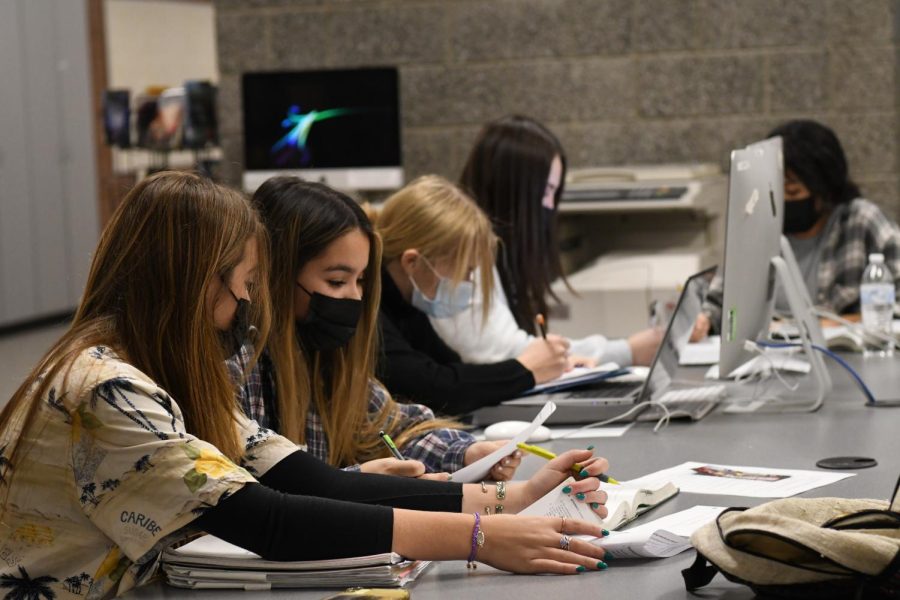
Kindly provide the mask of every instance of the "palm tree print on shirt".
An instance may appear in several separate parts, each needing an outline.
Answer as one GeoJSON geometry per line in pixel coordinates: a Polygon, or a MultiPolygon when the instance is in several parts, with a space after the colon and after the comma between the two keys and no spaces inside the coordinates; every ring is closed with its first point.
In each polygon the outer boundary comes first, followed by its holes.
{"type": "Polygon", "coordinates": [[[59,581],[55,577],[47,576],[43,576],[32,579],[28,574],[24,567],[18,566],[20,576],[9,574],[0,575],[0,587],[10,589],[3,600],[54,600],[57,596],[49,586],[49,584],[59,581]]]}
{"type": "Polygon", "coordinates": [[[82,595],[83,591],[85,587],[89,588],[92,580],[91,576],[87,572],[83,572],[79,575],[74,575],[65,579],[63,582],[66,590],[71,593],[77,595],[82,595]]]}

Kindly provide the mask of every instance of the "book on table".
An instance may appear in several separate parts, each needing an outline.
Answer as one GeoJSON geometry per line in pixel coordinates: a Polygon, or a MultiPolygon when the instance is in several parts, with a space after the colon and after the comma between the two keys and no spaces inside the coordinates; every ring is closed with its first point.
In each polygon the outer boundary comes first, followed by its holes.
{"type": "Polygon", "coordinates": [[[347,558],[307,561],[276,561],[266,560],[251,552],[211,535],[205,535],[180,547],[167,549],[162,555],[162,566],[169,584],[179,587],[195,589],[234,589],[261,590],[275,588],[343,588],[353,586],[402,587],[413,580],[428,566],[429,562],[408,560],[395,553],[388,553],[347,558]]]}
{"type": "Polygon", "coordinates": [[[588,502],[577,500],[574,494],[565,494],[562,489],[574,482],[574,478],[569,478],[519,514],[535,516],[553,516],[578,519],[597,523],[608,530],[615,530],[635,519],[639,515],[673,497],[680,491],[674,484],[668,483],[652,489],[623,482],[619,485],[603,484],[602,488],[608,495],[606,506],[609,515],[603,520],[591,508],[588,502]]]}

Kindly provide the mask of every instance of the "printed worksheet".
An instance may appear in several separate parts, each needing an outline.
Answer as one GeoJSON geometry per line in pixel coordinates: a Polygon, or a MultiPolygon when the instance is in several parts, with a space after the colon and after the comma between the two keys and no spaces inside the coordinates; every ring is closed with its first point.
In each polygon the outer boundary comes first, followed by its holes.
{"type": "Polygon", "coordinates": [[[624,531],[612,531],[608,537],[598,538],[589,538],[591,542],[605,548],[617,559],[626,558],[660,558],[673,556],[690,548],[690,537],[696,530],[713,521],[726,507],[721,507],[700,505],[636,526],[624,531]]]}
{"type": "Polygon", "coordinates": [[[723,465],[699,462],[686,462],[680,465],[643,476],[629,481],[629,485],[637,485],[648,488],[653,488],[668,482],[674,483],[682,492],[691,493],[725,495],[761,498],[783,498],[792,496],[851,477],[853,473],[782,469],[766,467],[723,465]]]}

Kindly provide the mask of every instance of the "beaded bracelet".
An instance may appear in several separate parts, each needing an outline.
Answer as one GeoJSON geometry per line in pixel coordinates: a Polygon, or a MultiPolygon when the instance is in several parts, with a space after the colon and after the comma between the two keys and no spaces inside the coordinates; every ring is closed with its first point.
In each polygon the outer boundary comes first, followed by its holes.
{"type": "Polygon", "coordinates": [[[485,538],[484,533],[480,528],[480,516],[478,512],[474,513],[475,521],[472,533],[472,540],[470,553],[467,562],[467,568],[474,569],[478,567],[475,561],[478,548],[484,547],[485,538]]]}

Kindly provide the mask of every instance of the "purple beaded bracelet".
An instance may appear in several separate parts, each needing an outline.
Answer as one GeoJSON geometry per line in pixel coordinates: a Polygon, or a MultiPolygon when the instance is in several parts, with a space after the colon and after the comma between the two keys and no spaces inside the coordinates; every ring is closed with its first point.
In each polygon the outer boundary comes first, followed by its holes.
{"type": "Polygon", "coordinates": [[[474,513],[475,521],[472,533],[472,540],[470,553],[467,562],[467,568],[475,569],[477,566],[475,560],[478,548],[483,547],[485,539],[484,533],[480,528],[480,516],[478,512],[474,513]]]}

